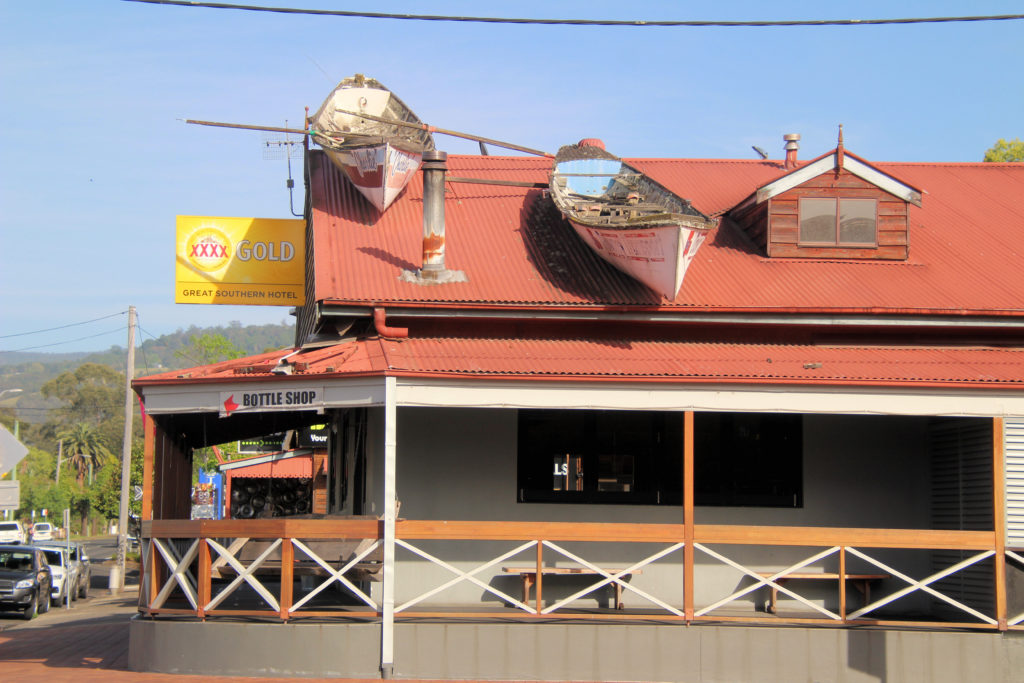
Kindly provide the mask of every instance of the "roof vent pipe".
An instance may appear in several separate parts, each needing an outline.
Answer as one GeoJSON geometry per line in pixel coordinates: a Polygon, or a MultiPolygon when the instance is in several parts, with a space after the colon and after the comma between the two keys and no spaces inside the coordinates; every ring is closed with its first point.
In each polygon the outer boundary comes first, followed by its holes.
{"type": "Polygon", "coordinates": [[[784,134],[785,146],[785,159],[784,168],[789,169],[794,169],[797,165],[797,152],[799,148],[799,141],[802,137],[798,134],[784,134]]]}
{"type": "Polygon", "coordinates": [[[445,235],[445,181],[447,153],[439,150],[428,150],[423,152],[423,222],[422,267],[418,272],[403,271],[400,279],[421,284],[435,284],[466,281],[464,272],[448,270],[445,265],[446,240],[445,235]]]}

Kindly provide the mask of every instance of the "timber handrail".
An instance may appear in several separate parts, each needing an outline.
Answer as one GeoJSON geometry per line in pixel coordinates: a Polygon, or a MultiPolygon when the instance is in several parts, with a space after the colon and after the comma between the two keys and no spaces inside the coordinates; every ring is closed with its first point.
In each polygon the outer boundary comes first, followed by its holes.
{"type": "MultiPolygon", "coordinates": [[[[431,520],[400,519],[396,523],[396,542],[430,560],[436,559],[408,543],[423,540],[512,541],[524,543],[522,549],[536,548],[536,597],[531,606],[516,600],[517,606],[533,616],[544,616],[592,589],[587,589],[546,608],[542,601],[543,551],[545,547],[576,562],[587,563],[557,544],[574,542],[665,545],[657,553],[631,566],[636,570],[680,548],[695,549],[734,565],[723,549],[716,553],[713,546],[784,546],[828,548],[823,554],[839,553],[841,574],[848,576],[844,553],[854,553],[890,573],[889,569],[858,550],[888,549],[981,551],[970,563],[996,552],[995,531],[724,525],[692,525],[690,535],[685,524],[431,520]]],[[[297,609],[310,616],[333,616],[337,614],[304,607],[307,597],[293,604],[292,583],[301,555],[296,546],[311,540],[364,539],[380,542],[385,531],[380,519],[364,518],[221,520],[155,520],[143,522],[141,535],[147,539],[147,589],[141,605],[148,614],[192,613],[202,618],[237,613],[218,607],[222,598],[211,594],[211,573],[220,558],[211,555],[211,546],[221,555],[227,539],[259,539],[275,541],[281,545],[280,563],[268,568],[281,575],[279,598],[268,597],[268,606],[287,621],[297,609]],[[163,603],[178,584],[193,604],[194,610],[171,609],[163,603]],[[192,542],[175,550],[169,539],[192,542]],[[189,579],[189,566],[198,566],[193,579],[189,579]]],[[[624,584],[611,575],[591,588],[614,583],[614,588],[631,591],[669,611],[664,619],[716,619],[753,621],[757,618],[706,614],[717,608],[718,603],[684,615],[684,611],[644,592],[646,587],[624,584]]],[[[474,575],[479,571],[448,567],[457,577],[406,604],[412,605],[459,581],[470,581],[491,590],[474,575]]],[[[343,613],[361,617],[380,616],[380,605],[359,594],[370,610],[343,613]]],[[[263,558],[256,565],[236,567],[240,580],[253,581],[263,558]]],[[[928,590],[931,579],[916,581],[904,579],[911,583],[901,591],[928,590]]],[[[825,615],[845,622],[845,582],[840,584],[840,615],[825,615]]],[[[344,581],[340,568],[324,569],[329,581],[344,581]]],[[[752,586],[720,601],[723,605],[751,591],[752,586]]],[[[1011,628],[1024,621],[1023,614],[1010,620],[1011,628]]],[[[237,614],[265,615],[267,611],[246,610],[237,614]]],[[[859,610],[850,620],[865,623],[859,610]]],[[[422,616],[429,613],[405,611],[406,616],[422,616]]],[[[684,572],[694,559],[684,556],[684,572]]],[[[497,557],[482,568],[505,560],[497,557]]],[[[757,570],[742,570],[757,578],[757,570]]],[[[824,621],[819,618],[804,621],[815,624],[824,621]]],[[[437,562],[447,567],[442,556],[437,562]]]]}
{"type": "MultiPolygon", "coordinates": [[[[696,540],[703,543],[754,545],[850,546],[910,549],[949,549],[980,550],[994,548],[995,532],[911,529],[715,525],[697,525],[693,528],[696,540]]],[[[684,524],[533,522],[488,521],[400,520],[396,524],[397,537],[408,539],[464,540],[533,540],[609,542],[680,542],[684,536],[684,524]]],[[[378,519],[282,519],[256,520],[156,520],[143,522],[143,536],[166,538],[213,538],[236,537],[263,538],[382,538],[382,524],[378,519]]]]}

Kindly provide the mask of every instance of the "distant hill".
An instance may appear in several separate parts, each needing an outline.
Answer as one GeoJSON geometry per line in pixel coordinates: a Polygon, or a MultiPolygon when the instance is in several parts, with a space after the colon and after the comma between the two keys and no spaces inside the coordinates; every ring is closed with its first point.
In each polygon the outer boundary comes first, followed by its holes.
{"type": "MultiPolygon", "coordinates": [[[[123,373],[127,357],[126,347],[113,346],[105,352],[81,353],[0,352],[0,390],[17,388],[22,390],[17,399],[17,410],[19,418],[30,423],[43,420],[47,409],[52,407],[39,393],[40,388],[48,381],[87,362],[103,364],[123,373]]],[[[294,326],[282,324],[255,325],[243,326],[237,322],[224,327],[191,327],[152,339],[146,339],[136,350],[135,359],[136,377],[193,366],[199,364],[176,355],[177,351],[188,348],[192,337],[207,334],[220,334],[248,355],[275,349],[290,348],[294,342],[294,326]]],[[[1,406],[10,407],[10,397],[1,406]]]]}

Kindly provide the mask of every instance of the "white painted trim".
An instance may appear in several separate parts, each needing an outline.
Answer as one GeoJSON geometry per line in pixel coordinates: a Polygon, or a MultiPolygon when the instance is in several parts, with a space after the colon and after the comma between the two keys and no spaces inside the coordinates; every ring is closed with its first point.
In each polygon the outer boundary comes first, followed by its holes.
{"type": "Polygon", "coordinates": [[[849,156],[844,156],[843,168],[851,173],[904,200],[920,207],[922,202],[921,193],[914,189],[856,159],[849,156]]]}
{"type": "Polygon", "coordinates": [[[390,376],[384,378],[385,414],[384,434],[383,521],[383,564],[381,612],[381,672],[392,671],[394,660],[395,571],[396,504],[398,499],[396,489],[397,443],[397,431],[396,378],[390,376]]]}
{"type": "Polygon", "coordinates": [[[836,155],[832,154],[790,173],[758,189],[755,196],[755,202],[760,203],[800,185],[834,168],[836,161],[836,155]]]}
{"type": "MultiPolygon", "coordinates": [[[[922,197],[919,191],[848,155],[843,155],[842,168],[885,191],[917,206],[921,206],[922,197]]],[[[836,154],[833,153],[776,180],[758,189],[755,195],[755,202],[760,203],[779,195],[829,171],[836,167],[836,154]]]]}
{"type": "MultiPolygon", "coordinates": [[[[966,389],[952,388],[750,385],[699,383],[589,382],[414,378],[341,379],[324,382],[324,408],[385,405],[386,382],[393,382],[395,406],[409,407],[535,408],[748,411],[985,417],[1024,417],[1024,392],[1007,389],[966,389]]],[[[218,412],[217,400],[225,385],[204,387],[147,387],[145,391],[146,411],[151,414],[218,412]]]]}
{"type": "Polygon", "coordinates": [[[821,387],[772,385],[680,384],[534,382],[494,381],[477,383],[449,380],[427,381],[403,377],[398,387],[398,404],[402,406],[439,407],[604,409],[789,412],[793,413],[901,415],[990,417],[1024,415],[1024,392],[1008,390],[981,390],[893,387],[821,387]]]}

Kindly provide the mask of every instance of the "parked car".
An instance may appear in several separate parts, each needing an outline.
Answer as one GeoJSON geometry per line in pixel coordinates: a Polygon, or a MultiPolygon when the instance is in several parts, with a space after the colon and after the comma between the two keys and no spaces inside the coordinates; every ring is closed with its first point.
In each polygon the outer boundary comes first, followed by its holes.
{"type": "Polygon", "coordinates": [[[49,567],[52,578],[51,591],[51,600],[61,603],[65,601],[73,584],[74,577],[70,566],[70,562],[66,548],[53,546],[34,546],[45,554],[45,561],[49,567]]]}
{"type": "Polygon", "coordinates": [[[33,543],[40,541],[49,541],[54,539],[54,529],[53,525],[47,522],[38,522],[33,525],[33,530],[32,537],[33,543]]]}
{"type": "Polygon", "coordinates": [[[65,542],[55,541],[39,544],[40,547],[62,549],[68,552],[70,573],[72,578],[70,582],[73,600],[80,598],[87,598],[91,584],[91,561],[84,546],[78,542],[65,542]]]}
{"type": "Polygon", "coordinates": [[[21,522],[15,521],[0,522],[0,544],[22,544],[26,543],[26,534],[21,522]]]}
{"type": "Polygon", "coordinates": [[[0,545],[0,610],[20,610],[24,619],[32,619],[36,614],[48,611],[51,603],[52,577],[43,549],[22,545],[0,545]]]}

